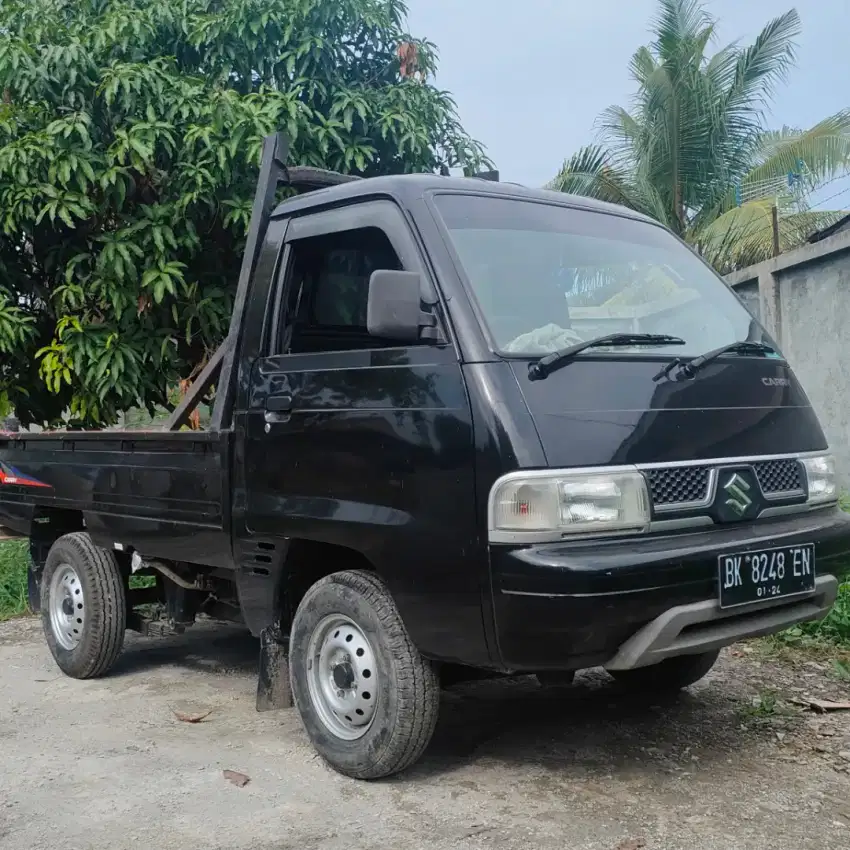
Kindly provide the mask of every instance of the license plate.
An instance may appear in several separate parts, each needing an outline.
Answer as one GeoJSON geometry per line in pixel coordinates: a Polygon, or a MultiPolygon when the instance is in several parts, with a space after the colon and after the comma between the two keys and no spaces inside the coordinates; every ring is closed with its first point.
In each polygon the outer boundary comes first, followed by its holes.
{"type": "Polygon", "coordinates": [[[746,604],[808,593],[815,589],[815,557],[814,544],[802,544],[795,546],[781,547],[719,556],[718,560],[719,570],[719,600],[721,609],[746,604]]]}

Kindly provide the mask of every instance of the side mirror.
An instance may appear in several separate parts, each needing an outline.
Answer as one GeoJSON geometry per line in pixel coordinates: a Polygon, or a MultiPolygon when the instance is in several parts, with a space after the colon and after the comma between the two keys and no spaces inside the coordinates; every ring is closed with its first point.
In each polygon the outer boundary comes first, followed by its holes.
{"type": "Polygon", "coordinates": [[[372,336],[404,342],[417,342],[420,338],[420,330],[424,324],[421,303],[421,276],[416,272],[389,270],[376,270],[370,276],[367,306],[367,329],[372,336]]]}

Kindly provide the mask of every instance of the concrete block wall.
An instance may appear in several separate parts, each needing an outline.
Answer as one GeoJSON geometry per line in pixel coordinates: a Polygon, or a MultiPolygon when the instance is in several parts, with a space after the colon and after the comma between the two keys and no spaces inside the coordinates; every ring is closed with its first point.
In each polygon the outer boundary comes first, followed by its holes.
{"type": "Polygon", "coordinates": [[[844,231],[815,244],[806,246],[727,276],[727,282],[765,326],[777,342],[797,375],[819,416],[836,459],[842,486],[850,491],[850,232],[844,231]]]}

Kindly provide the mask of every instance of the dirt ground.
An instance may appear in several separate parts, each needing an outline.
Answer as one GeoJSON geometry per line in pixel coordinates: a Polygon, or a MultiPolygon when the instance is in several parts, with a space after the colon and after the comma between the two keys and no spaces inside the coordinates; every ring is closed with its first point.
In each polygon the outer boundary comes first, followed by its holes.
{"type": "Polygon", "coordinates": [[[104,680],[80,682],[62,677],[50,658],[36,620],[0,624],[0,849],[119,850],[139,844],[161,850],[284,850],[419,850],[423,848],[521,848],[525,850],[733,850],[850,848],[850,711],[817,715],[790,700],[813,696],[850,699],[850,688],[820,662],[779,663],[746,646],[727,651],[712,675],[686,693],[666,703],[624,697],[603,674],[586,674],[567,692],[544,691],[530,677],[467,685],[445,693],[437,736],[423,761],[407,774],[372,785],[349,780],[330,771],[313,753],[294,711],[257,714],[254,709],[256,643],[244,635],[222,627],[202,626],[182,637],[158,641],[131,638],[116,674],[104,680]],[[182,723],[173,713],[212,711],[204,723],[182,723]],[[230,768],[251,777],[246,787],[236,787],[222,776],[230,768]]]}

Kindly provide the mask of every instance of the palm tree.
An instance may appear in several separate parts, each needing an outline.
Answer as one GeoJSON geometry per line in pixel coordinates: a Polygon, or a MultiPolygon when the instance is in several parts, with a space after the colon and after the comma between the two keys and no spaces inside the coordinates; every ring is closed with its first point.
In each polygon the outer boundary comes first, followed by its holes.
{"type": "Polygon", "coordinates": [[[716,20],[707,13],[701,0],[659,0],[659,12],[653,24],[653,42],[634,53],[629,68],[638,89],[630,110],[613,105],[598,118],[599,142],[584,148],[567,160],[548,188],[611,201],[645,213],[667,225],[693,245],[723,273],[773,255],[772,206],[778,207],[780,250],[799,246],[813,232],[834,222],[846,213],[813,209],[807,199],[815,189],[850,172],[850,109],[842,110],[807,130],[786,127],[776,132],[765,128],[764,115],[776,88],[793,65],[795,40],[801,27],[798,13],[792,10],[768,23],[751,46],[743,47],[734,42],[708,57],[705,52],[715,37],[716,20]]]}

